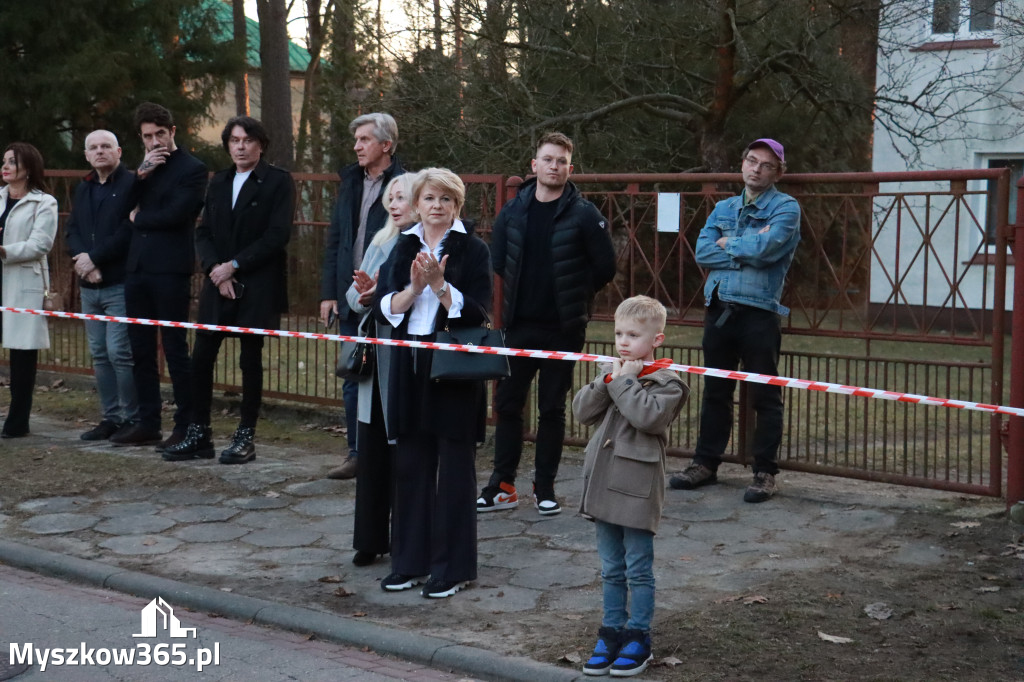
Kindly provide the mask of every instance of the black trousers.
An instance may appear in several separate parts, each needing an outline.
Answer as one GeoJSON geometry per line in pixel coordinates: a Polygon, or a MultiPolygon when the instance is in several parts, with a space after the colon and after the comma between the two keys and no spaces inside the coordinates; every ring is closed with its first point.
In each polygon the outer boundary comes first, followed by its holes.
{"type": "MultiPolygon", "coordinates": [[[[210,425],[214,371],[219,350],[223,341],[229,335],[219,332],[200,332],[196,334],[192,355],[191,371],[193,406],[192,422],[202,425],[210,425]]],[[[247,334],[239,337],[239,366],[242,376],[242,399],[240,409],[240,427],[256,428],[262,398],[263,376],[262,351],[264,344],[264,336],[247,334]]]]}
{"type": "MultiPolygon", "coordinates": [[[[128,327],[134,362],[134,376],[139,403],[139,420],[144,426],[159,429],[161,425],[160,377],[157,359],[158,348],[157,337],[159,333],[171,381],[176,408],[174,422],[176,428],[184,429],[192,420],[192,407],[189,353],[186,330],[164,327],[156,327],[133,324],[128,327]]],[[[185,274],[133,272],[127,275],[125,286],[126,312],[128,316],[173,321],[188,321],[190,297],[190,276],[185,274]]]]}
{"type": "Polygon", "coordinates": [[[357,440],[359,455],[357,459],[356,495],[354,519],[353,548],[358,551],[380,554],[391,552],[390,530],[393,489],[392,468],[393,448],[388,442],[377,379],[374,375],[371,423],[358,422],[357,440]]]}
{"type": "Polygon", "coordinates": [[[11,401],[7,417],[3,426],[3,432],[14,435],[20,435],[29,432],[29,421],[34,394],[38,355],[38,350],[29,350],[9,349],[10,373],[10,385],[11,401]]]}
{"type": "MultiPolygon", "coordinates": [[[[705,365],[711,368],[736,370],[741,363],[744,371],[768,375],[777,375],[781,344],[781,330],[778,316],[771,311],[742,305],[727,306],[715,297],[707,310],[702,344],[705,365]]],[[[706,376],[701,411],[699,433],[695,449],[694,461],[714,470],[718,468],[731,434],[734,408],[733,399],[736,381],[706,376]]],[[[777,456],[783,429],[783,403],[781,387],[752,383],[748,386],[756,418],[752,446],[753,472],[778,473],[777,456]]]]}
{"type": "Polygon", "coordinates": [[[477,576],[477,531],[475,457],[475,443],[469,440],[456,440],[421,432],[398,437],[394,466],[396,486],[392,517],[392,571],[403,575],[418,576],[429,575],[436,579],[447,581],[475,580],[477,576]]]}
{"type": "MultiPolygon", "coordinates": [[[[524,421],[523,412],[534,377],[538,376],[538,419],[535,449],[535,482],[540,486],[552,488],[556,477],[562,453],[566,416],[566,397],[572,386],[575,362],[562,360],[509,357],[510,376],[498,382],[494,402],[496,420],[494,470],[487,485],[495,487],[503,482],[514,484],[522,454],[524,421]]],[[[575,352],[582,350],[585,340],[585,329],[570,333],[553,331],[549,328],[526,325],[518,325],[506,330],[506,343],[510,347],[575,352]]]]}

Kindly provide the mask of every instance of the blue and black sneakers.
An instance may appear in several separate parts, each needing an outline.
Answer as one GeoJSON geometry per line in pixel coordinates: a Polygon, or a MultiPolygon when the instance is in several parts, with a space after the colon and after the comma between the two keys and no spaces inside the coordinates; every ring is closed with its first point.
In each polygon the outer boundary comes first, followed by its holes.
{"type": "Polygon", "coordinates": [[[621,631],[621,646],[615,659],[610,668],[610,674],[614,677],[627,677],[641,674],[653,659],[650,634],[640,630],[632,629],[621,631]]]}
{"type": "Polygon", "coordinates": [[[599,636],[592,655],[583,666],[583,674],[598,676],[608,674],[619,651],[621,630],[610,627],[600,627],[599,636]]]}

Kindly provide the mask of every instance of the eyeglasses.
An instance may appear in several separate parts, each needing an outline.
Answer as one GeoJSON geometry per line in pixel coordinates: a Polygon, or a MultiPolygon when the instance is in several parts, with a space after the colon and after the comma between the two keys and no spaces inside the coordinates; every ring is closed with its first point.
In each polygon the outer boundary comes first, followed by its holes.
{"type": "Polygon", "coordinates": [[[744,162],[750,166],[756,168],[761,171],[775,172],[780,168],[776,163],[763,162],[759,162],[757,158],[752,156],[748,156],[744,158],[744,162]]]}

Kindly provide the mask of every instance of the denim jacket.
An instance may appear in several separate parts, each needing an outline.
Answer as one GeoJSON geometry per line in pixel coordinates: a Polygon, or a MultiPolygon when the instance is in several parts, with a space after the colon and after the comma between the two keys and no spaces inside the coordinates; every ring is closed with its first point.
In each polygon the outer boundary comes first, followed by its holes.
{"type": "Polygon", "coordinates": [[[745,207],[741,195],[718,202],[700,233],[696,245],[696,263],[709,271],[704,291],[705,305],[709,305],[717,286],[720,300],[766,309],[781,315],[788,315],[790,310],[779,302],[785,278],[800,238],[800,209],[796,200],[772,186],[745,207]],[[724,249],[715,243],[722,237],[728,238],[724,249]]]}

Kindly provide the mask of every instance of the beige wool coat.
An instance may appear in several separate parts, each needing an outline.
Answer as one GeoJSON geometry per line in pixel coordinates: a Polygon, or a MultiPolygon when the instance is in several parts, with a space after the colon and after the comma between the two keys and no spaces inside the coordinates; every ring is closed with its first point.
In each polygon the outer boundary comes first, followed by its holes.
{"type": "MultiPolygon", "coordinates": [[[[47,256],[52,247],[57,229],[58,212],[56,198],[38,190],[32,190],[11,209],[1,238],[7,256],[2,259],[2,306],[42,309],[45,289],[49,280],[47,256]]],[[[3,311],[2,320],[3,348],[26,350],[50,348],[46,317],[3,311]]],[[[0,214],[6,209],[9,187],[0,187],[0,214]]]]}
{"type": "Polygon", "coordinates": [[[585,452],[583,492],[579,509],[582,514],[611,524],[656,532],[661,516],[665,492],[665,454],[668,427],[678,415],[689,394],[689,389],[675,371],[660,369],[644,377],[620,376],[605,384],[606,371],[577,393],[572,404],[573,414],[584,425],[600,424],[592,435],[585,452]]]}

